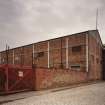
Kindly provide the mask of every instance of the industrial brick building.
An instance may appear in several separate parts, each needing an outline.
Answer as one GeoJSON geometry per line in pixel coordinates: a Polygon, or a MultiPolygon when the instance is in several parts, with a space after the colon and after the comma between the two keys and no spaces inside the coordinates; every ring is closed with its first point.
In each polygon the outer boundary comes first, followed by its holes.
{"type": "MultiPolygon", "coordinates": [[[[52,88],[62,86],[64,86],[77,83],[85,82],[93,80],[99,80],[103,78],[102,71],[103,71],[102,66],[102,52],[103,46],[98,30],[91,30],[89,31],[83,32],[58,38],[53,39],[40,42],[20,47],[19,47],[5,51],[0,52],[0,64],[2,65],[6,64],[11,65],[21,65],[19,66],[24,67],[28,66],[33,68],[32,69],[34,70],[34,90],[38,90],[48,88],[52,88]]],[[[23,74],[24,76],[24,71],[23,74]]]]}

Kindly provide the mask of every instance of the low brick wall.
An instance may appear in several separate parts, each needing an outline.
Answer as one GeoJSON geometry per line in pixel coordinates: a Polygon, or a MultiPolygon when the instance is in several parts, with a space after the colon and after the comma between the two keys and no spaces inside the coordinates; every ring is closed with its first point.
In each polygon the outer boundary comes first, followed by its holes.
{"type": "Polygon", "coordinates": [[[63,86],[67,86],[68,85],[77,83],[86,82],[87,80],[87,73],[85,72],[79,71],[75,71],[60,69],[45,69],[37,68],[36,71],[35,87],[35,90],[39,90],[43,89],[52,88],[63,86]]]}

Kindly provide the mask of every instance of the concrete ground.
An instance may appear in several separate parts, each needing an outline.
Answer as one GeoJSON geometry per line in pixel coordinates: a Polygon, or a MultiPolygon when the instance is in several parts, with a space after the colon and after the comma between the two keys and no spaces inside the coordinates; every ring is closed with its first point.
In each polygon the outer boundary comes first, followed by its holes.
{"type": "Polygon", "coordinates": [[[17,94],[6,96],[0,96],[0,100],[1,104],[0,105],[105,105],[105,82],[101,82],[101,83],[94,84],[85,86],[83,86],[75,88],[63,90],[64,89],[60,90],[59,89],[55,91],[53,91],[51,92],[50,90],[41,92],[32,92],[17,94]],[[14,99],[14,101],[10,102],[7,101],[12,99],[14,99]],[[9,102],[7,103],[3,103],[4,101],[5,99],[5,102],[9,102]]]}

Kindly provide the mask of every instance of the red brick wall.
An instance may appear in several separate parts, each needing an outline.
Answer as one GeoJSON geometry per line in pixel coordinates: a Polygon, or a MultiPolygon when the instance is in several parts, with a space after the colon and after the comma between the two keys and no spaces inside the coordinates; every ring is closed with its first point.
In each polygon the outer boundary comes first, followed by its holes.
{"type": "MultiPolygon", "coordinates": [[[[102,58],[102,48],[100,39],[97,31],[88,31],[90,32],[85,32],[77,34],[64,37],[41,42],[37,43],[34,44],[34,63],[36,67],[36,89],[45,88],[49,87],[47,88],[58,86],[66,85],[74,83],[87,81],[87,79],[90,80],[94,80],[101,79],[102,77],[102,62],[101,64],[102,58]],[[67,37],[69,41],[69,46],[68,59],[69,67],[70,68],[66,69],[66,41],[67,37]],[[86,48],[86,35],[88,35],[88,47],[89,53],[88,51],[89,58],[88,73],[86,72],[87,68],[85,67],[87,67],[86,48]],[[46,69],[48,68],[48,41],[50,45],[49,52],[49,59],[50,69],[46,69]],[[73,52],[73,48],[79,46],[81,47],[80,51],[73,52]],[[43,53],[40,57],[37,57],[37,56],[40,52],[43,53]],[[63,66],[63,68],[61,68],[61,67],[61,62],[63,66]],[[77,69],[75,66],[77,65],[77,69]],[[71,68],[74,66],[75,68],[71,68]],[[78,67],[79,65],[80,67],[80,68],[78,67]],[[62,63],[61,61],[62,58],[62,63]],[[42,68],[44,69],[39,69],[42,68]],[[61,48],[62,46],[62,50],[61,48]]],[[[9,53],[9,64],[12,64],[13,62],[13,51],[14,49],[14,64],[19,65],[32,66],[32,58],[33,48],[33,44],[30,45],[21,47],[10,50],[9,53]]],[[[1,52],[1,56],[2,62],[0,63],[5,64],[6,62],[6,56],[5,52],[1,52]]]]}
{"type": "Polygon", "coordinates": [[[78,34],[73,36],[73,35],[69,37],[69,62],[70,66],[75,64],[79,64],[81,67],[81,71],[86,71],[86,33],[80,33],[82,34],[78,34]],[[72,52],[72,48],[77,46],[81,46],[81,51],[79,52],[72,52]]]}
{"type": "MultiPolygon", "coordinates": [[[[81,65],[80,70],[85,71],[86,69],[86,32],[78,34],[77,34],[61,38],[53,39],[54,40],[49,40],[49,58],[50,56],[49,60],[50,68],[61,68],[61,64],[62,64],[64,69],[66,68],[66,38],[68,38],[69,50],[68,55],[69,57],[68,61],[69,59],[69,67],[71,70],[71,66],[74,65],[81,65]],[[75,52],[77,53],[72,52],[72,47],[76,47],[77,46],[81,46],[81,51],[79,52],[75,52]]],[[[33,49],[33,45],[27,45],[29,46],[25,46],[17,48],[10,50],[9,51],[9,64],[13,64],[13,62],[15,63],[14,64],[18,65],[22,65],[31,66],[32,64],[32,57],[33,49]],[[13,50],[14,52],[14,60],[13,59],[13,50]]],[[[48,41],[44,41],[44,42],[35,43],[34,46],[34,52],[35,52],[34,56],[36,56],[41,52],[45,53],[42,55],[44,56],[34,58],[34,63],[36,66],[37,67],[42,67],[47,68],[48,66],[48,41]]],[[[5,60],[4,63],[6,62],[6,55],[4,51],[1,55],[3,60],[4,59],[5,60]]]]}
{"type": "Polygon", "coordinates": [[[102,56],[103,64],[103,78],[105,81],[105,46],[103,46],[102,56]]]}
{"type": "Polygon", "coordinates": [[[102,77],[102,47],[101,42],[100,42],[98,33],[95,31],[91,32],[89,32],[89,75],[88,75],[90,80],[92,80],[101,79],[102,77]]]}
{"type": "Polygon", "coordinates": [[[48,60],[47,53],[48,55],[47,51],[48,47],[47,41],[43,42],[42,42],[34,44],[35,48],[34,46],[35,54],[34,53],[35,57],[38,53],[43,52],[44,53],[43,56],[35,58],[34,61],[35,65],[38,67],[47,67],[48,65],[48,60]]]}
{"type": "Polygon", "coordinates": [[[1,64],[3,64],[7,63],[7,62],[6,58],[7,60],[6,53],[7,52],[3,52],[0,54],[1,56],[1,64]]]}
{"type": "Polygon", "coordinates": [[[33,49],[33,45],[28,45],[30,46],[23,47],[23,56],[24,62],[22,63],[26,66],[32,66],[32,57],[33,49]]]}
{"type": "Polygon", "coordinates": [[[39,70],[37,67],[36,71],[36,75],[35,86],[36,91],[37,90],[49,88],[53,88],[62,86],[66,86],[72,84],[86,82],[87,80],[87,73],[85,72],[66,70],[68,69],[43,69],[39,68],[39,70]]]}

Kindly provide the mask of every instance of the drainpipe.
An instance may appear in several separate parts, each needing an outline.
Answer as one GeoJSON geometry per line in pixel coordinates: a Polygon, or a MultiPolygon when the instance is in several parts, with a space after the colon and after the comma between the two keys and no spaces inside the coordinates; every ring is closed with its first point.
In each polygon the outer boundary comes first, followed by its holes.
{"type": "Polygon", "coordinates": [[[48,68],[50,68],[50,42],[48,40],[48,68]]]}
{"type": "Polygon", "coordinates": [[[10,46],[6,45],[6,66],[7,64],[6,69],[6,77],[7,75],[6,79],[6,83],[5,88],[8,93],[8,88],[9,90],[8,85],[8,81],[9,83],[8,78],[8,57],[9,51],[9,47],[10,46]]]}
{"type": "Polygon", "coordinates": [[[8,59],[9,51],[9,47],[10,46],[6,45],[6,63],[8,66],[8,59]]]}
{"type": "Polygon", "coordinates": [[[89,36],[90,35],[86,34],[86,72],[89,72],[89,36]]]}
{"type": "Polygon", "coordinates": [[[34,66],[34,59],[35,55],[34,57],[35,49],[34,50],[35,47],[33,43],[33,47],[32,58],[32,69],[34,66]]]}
{"type": "Polygon", "coordinates": [[[62,37],[61,39],[61,70],[63,68],[63,64],[62,53],[62,37]]]}
{"type": "Polygon", "coordinates": [[[21,61],[21,68],[23,65],[22,55],[23,53],[23,48],[21,46],[21,55],[20,53],[21,61]]]}
{"type": "Polygon", "coordinates": [[[14,64],[14,49],[13,51],[13,66],[14,64]]]}
{"type": "Polygon", "coordinates": [[[69,67],[69,63],[68,52],[69,51],[68,48],[69,47],[68,44],[68,38],[66,38],[66,69],[70,68],[69,67]]]}

